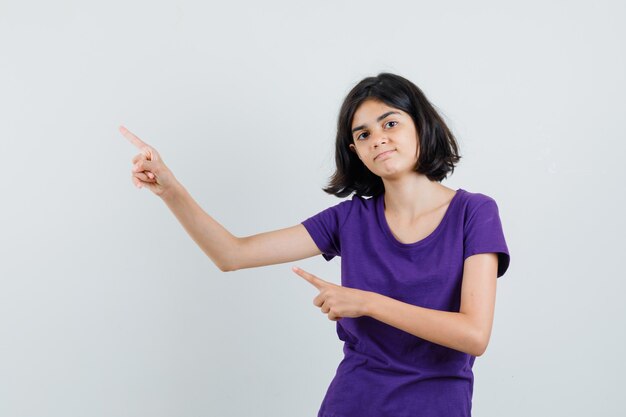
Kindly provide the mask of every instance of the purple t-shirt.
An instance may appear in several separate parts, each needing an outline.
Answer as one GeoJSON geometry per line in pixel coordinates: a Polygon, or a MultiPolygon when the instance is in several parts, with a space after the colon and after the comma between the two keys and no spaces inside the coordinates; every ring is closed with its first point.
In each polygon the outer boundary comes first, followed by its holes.
{"type": "MultiPolygon", "coordinates": [[[[343,286],[375,292],[411,304],[431,309],[459,312],[464,259],[474,254],[496,252],[499,259],[497,277],[503,276],[508,267],[510,258],[495,200],[483,194],[458,189],[451,201],[441,222],[432,233],[418,242],[405,244],[394,237],[385,218],[383,193],[369,199],[355,195],[302,221],[327,262],[336,256],[341,256],[341,282],[343,286]]],[[[368,316],[341,318],[335,323],[338,336],[344,343],[344,354],[319,410],[318,417],[467,417],[471,416],[474,356],[420,338],[368,316]]]]}

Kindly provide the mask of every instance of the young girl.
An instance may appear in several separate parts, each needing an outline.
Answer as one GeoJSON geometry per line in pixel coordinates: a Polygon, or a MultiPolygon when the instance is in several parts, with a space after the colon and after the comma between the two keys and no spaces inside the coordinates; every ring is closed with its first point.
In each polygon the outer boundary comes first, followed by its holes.
{"type": "Polygon", "coordinates": [[[508,268],[510,258],[495,200],[489,196],[460,189],[454,190],[440,184],[460,160],[456,140],[438,113],[417,86],[399,75],[384,73],[361,80],[346,96],[339,114],[335,156],[337,168],[325,192],[341,197],[352,197],[322,211],[294,226],[241,238],[233,235],[201,209],[162,161],[157,151],[121,126],[119,131],[142,151],[133,158],[132,181],[140,188],[144,186],[162,198],[197,244],[223,272],[294,261],[321,254],[327,260],[341,256],[341,287],[297,268],[292,270],[321,291],[313,303],[336,324],[337,335],[344,343],[344,355],[319,410],[318,417],[358,417],[471,416],[474,360],[485,352],[490,337],[494,313],[497,280],[508,268]]]}

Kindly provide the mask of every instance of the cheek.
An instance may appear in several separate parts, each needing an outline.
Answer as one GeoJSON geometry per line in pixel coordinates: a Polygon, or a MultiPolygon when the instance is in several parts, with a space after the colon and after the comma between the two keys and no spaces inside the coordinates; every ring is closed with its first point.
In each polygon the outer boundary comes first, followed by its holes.
{"type": "Polygon", "coordinates": [[[419,139],[418,141],[417,139],[412,142],[413,146],[413,148],[414,150],[419,152],[420,145],[419,143],[419,139]]]}

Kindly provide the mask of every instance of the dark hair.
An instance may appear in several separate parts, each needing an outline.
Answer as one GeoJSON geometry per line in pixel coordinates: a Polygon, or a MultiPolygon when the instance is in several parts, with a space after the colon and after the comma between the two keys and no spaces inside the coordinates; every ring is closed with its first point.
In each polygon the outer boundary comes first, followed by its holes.
{"type": "Polygon", "coordinates": [[[342,104],[338,120],[336,142],[335,159],[337,168],[328,185],[323,191],[338,197],[346,197],[354,191],[358,196],[375,196],[385,191],[382,179],[370,171],[349,147],[353,142],[351,131],[351,126],[355,112],[361,103],[369,99],[377,99],[392,107],[402,110],[410,115],[416,127],[419,139],[419,157],[414,170],[425,175],[432,181],[441,181],[454,171],[455,164],[461,159],[458,145],[455,138],[433,106],[419,88],[412,82],[398,75],[387,73],[380,73],[375,77],[368,77],[359,82],[348,94],[342,104]]]}

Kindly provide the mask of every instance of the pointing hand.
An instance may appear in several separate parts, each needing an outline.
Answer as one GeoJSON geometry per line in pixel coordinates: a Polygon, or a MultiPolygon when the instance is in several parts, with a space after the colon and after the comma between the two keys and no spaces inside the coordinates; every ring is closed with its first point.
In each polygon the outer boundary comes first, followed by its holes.
{"type": "Polygon", "coordinates": [[[320,293],[314,300],[314,305],[321,308],[322,313],[328,314],[329,320],[336,321],[344,317],[351,317],[353,318],[367,315],[372,292],[340,286],[323,280],[316,276],[294,266],[292,270],[297,274],[302,277],[318,289],[320,293]]]}
{"type": "Polygon", "coordinates": [[[161,196],[174,187],[177,182],[173,174],[164,163],[158,152],[152,147],[144,142],[126,128],[120,125],[119,130],[131,143],[137,147],[140,151],[132,160],[133,166],[131,176],[133,183],[139,188],[146,187],[156,195],[161,196]]]}

